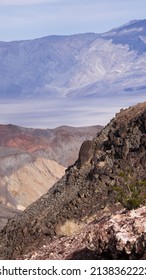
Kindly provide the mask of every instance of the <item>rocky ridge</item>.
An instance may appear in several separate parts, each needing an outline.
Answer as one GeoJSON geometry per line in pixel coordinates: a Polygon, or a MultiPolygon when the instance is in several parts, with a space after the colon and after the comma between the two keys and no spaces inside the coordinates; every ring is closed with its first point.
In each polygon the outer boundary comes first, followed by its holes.
{"type": "MultiPolygon", "coordinates": [[[[0,235],[0,258],[7,259],[11,259],[20,258],[25,255],[28,256],[28,252],[33,255],[37,247],[43,245],[44,240],[47,240],[48,244],[55,238],[62,233],[61,227],[72,220],[74,224],[81,225],[79,228],[87,224],[92,220],[94,225],[94,219],[100,212],[100,216],[107,207],[110,208],[120,203],[121,212],[125,207],[126,211],[138,208],[145,204],[146,200],[146,177],[145,175],[146,161],[145,149],[146,145],[146,102],[136,105],[125,110],[121,110],[111,122],[92,140],[87,140],[82,144],[77,161],[67,169],[64,177],[59,181],[43,196],[37,201],[30,206],[21,214],[12,219],[2,231],[0,235]]],[[[105,259],[111,256],[108,254],[101,257],[105,259]]],[[[119,258],[119,253],[116,255],[112,258],[119,258]]],[[[99,249],[96,253],[100,255],[99,249]]],[[[109,225],[110,220],[106,222],[109,225]]],[[[142,236],[142,231],[139,236],[142,236]]],[[[134,258],[135,255],[130,257],[134,258]]]]}

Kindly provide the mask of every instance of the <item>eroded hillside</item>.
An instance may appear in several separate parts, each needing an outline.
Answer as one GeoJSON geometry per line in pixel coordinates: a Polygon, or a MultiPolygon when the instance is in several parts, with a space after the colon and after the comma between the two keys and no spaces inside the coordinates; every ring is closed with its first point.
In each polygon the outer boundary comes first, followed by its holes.
{"type": "Polygon", "coordinates": [[[23,210],[42,195],[47,192],[49,188],[63,176],[65,172],[65,167],[74,162],[78,155],[80,144],[87,138],[91,139],[102,128],[99,126],[75,128],[64,126],[53,129],[32,129],[24,128],[12,125],[0,125],[0,202],[2,206],[5,206],[0,214],[0,219],[1,225],[6,223],[7,219],[16,213],[15,209],[23,210]],[[6,211],[4,221],[3,220],[5,209],[6,211]],[[7,209],[8,206],[11,210],[7,209]]]}

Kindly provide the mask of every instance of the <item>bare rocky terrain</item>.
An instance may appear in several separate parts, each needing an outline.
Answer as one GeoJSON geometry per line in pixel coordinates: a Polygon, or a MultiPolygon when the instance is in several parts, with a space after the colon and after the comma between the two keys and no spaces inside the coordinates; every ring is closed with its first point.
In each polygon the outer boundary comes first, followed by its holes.
{"type": "Polygon", "coordinates": [[[145,259],[145,218],[146,212],[145,208],[146,200],[146,177],[145,173],[146,163],[146,102],[135,105],[125,110],[121,110],[109,124],[101,130],[93,140],[85,140],[81,146],[78,158],[74,164],[67,169],[64,176],[45,194],[27,208],[12,219],[8,223],[0,233],[0,259],[7,259],[92,259],[145,259]],[[70,251],[67,249],[70,245],[70,251]]]}
{"type": "Polygon", "coordinates": [[[3,203],[0,203],[0,229],[1,231],[6,224],[8,220],[8,219],[13,217],[19,213],[20,213],[20,211],[16,209],[14,209],[4,205],[3,203]]]}
{"type": "Polygon", "coordinates": [[[73,221],[71,225],[72,230],[69,234],[66,224],[66,231],[64,231],[64,236],[54,238],[53,242],[48,242],[47,236],[43,241],[36,249],[21,256],[22,259],[27,259],[34,260],[38,259],[63,260],[76,260],[111,259],[146,259],[146,250],[145,252],[146,244],[145,235],[146,229],[146,225],[145,221],[146,217],[146,207],[144,206],[135,210],[127,211],[125,209],[119,210],[118,209],[120,205],[116,205],[115,209],[112,208],[106,209],[101,213],[94,217],[94,221],[84,224],[80,229],[78,224],[77,226],[78,230],[73,232],[73,221]]]}

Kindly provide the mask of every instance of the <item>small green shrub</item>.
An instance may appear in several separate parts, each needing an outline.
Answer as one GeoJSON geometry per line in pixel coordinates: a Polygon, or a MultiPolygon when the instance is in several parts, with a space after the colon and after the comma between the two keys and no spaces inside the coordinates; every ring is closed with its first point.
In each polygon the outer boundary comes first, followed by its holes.
{"type": "Polygon", "coordinates": [[[141,205],[145,204],[146,200],[146,179],[142,180],[140,180],[138,181],[134,180],[130,183],[128,183],[123,187],[115,185],[114,184],[113,189],[116,193],[116,198],[118,202],[119,202],[125,207],[129,210],[138,208],[141,205]]]}

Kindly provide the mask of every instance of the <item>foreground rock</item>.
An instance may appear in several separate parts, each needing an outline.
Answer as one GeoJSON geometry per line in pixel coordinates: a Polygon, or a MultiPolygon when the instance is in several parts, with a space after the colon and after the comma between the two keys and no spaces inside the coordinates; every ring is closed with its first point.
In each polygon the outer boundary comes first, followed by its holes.
{"type": "Polygon", "coordinates": [[[92,222],[88,224],[83,226],[79,233],[70,234],[70,236],[59,237],[54,239],[54,241],[50,243],[46,238],[44,238],[38,248],[35,248],[30,252],[21,256],[21,258],[26,259],[37,260],[41,259],[60,260],[65,260],[76,259],[80,260],[91,259],[146,259],[146,206],[134,210],[128,211],[122,210],[114,214],[109,213],[114,210],[112,209],[103,213],[100,217],[98,217],[92,222]]]}
{"type": "MultiPolygon", "coordinates": [[[[0,235],[0,258],[5,259],[10,259],[21,258],[23,255],[33,251],[46,237],[50,243],[58,235],[62,235],[62,226],[65,227],[68,222],[72,221],[82,226],[100,212],[101,214],[107,207],[112,209],[118,201],[127,210],[139,208],[146,203],[146,151],[146,102],[137,105],[126,110],[122,110],[93,140],[86,140],[82,145],[79,153],[79,157],[75,164],[67,169],[65,176],[59,181],[43,196],[29,207],[21,214],[12,219],[2,231],[0,235]]],[[[119,258],[119,255],[115,256],[115,258],[119,258]]]]}

